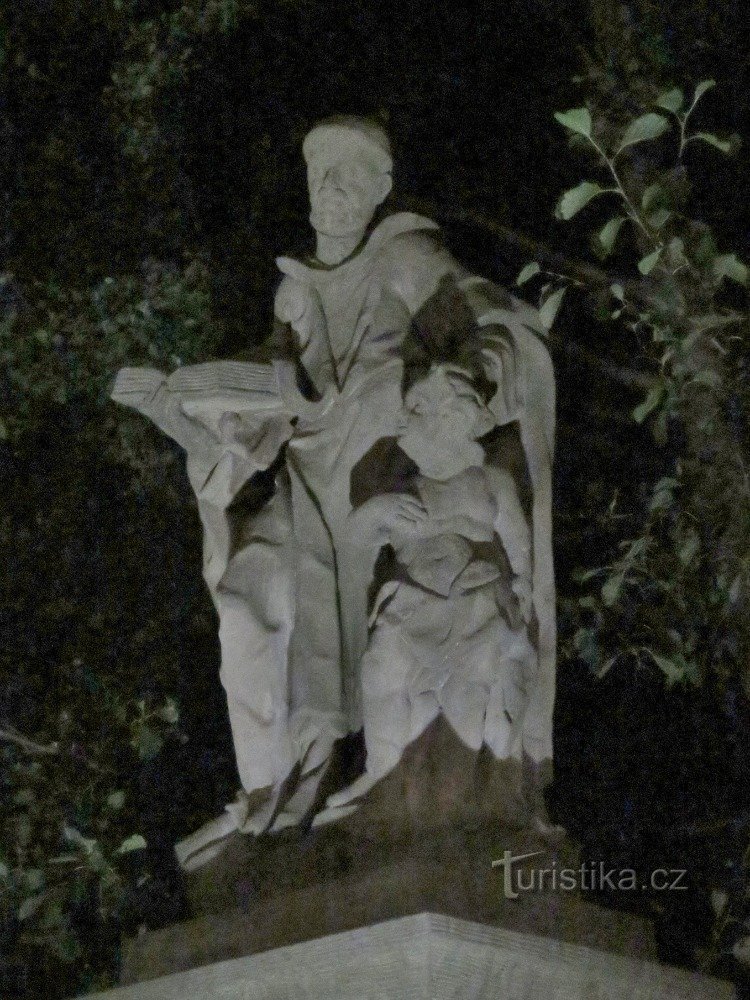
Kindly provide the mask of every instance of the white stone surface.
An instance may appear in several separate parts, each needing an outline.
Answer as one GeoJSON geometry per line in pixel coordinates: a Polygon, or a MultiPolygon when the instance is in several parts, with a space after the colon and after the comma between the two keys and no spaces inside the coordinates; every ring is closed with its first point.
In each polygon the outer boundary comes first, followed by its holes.
{"type": "MultiPolygon", "coordinates": [[[[372,736],[390,753],[373,756],[362,784],[344,794],[342,806],[396,764],[404,747],[441,711],[467,747],[484,743],[498,760],[528,758],[541,775],[551,760],[555,659],[555,611],[551,537],[551,471],[554,442],[554,376],[534,310],[461,266],[439,242],[436,223],[410,213],[389,214],[374,226],[374,215],[392,188],[390,145],[381,129],[360,119],[341,118],[313,127],[304,144],[316,257],[277,259],[282,278],[275,299],[276,344],[274,366],[221,362],[186,367],[168,378],[150,369],[126,369],[119,375],[112,398],[143,413],[183,447],[204,530],[204,576],[218,612],[221,665],[242,790],[226,816],[177,848],[180,862],[189,868],[209,859],[232,827],[254,834],[298,823],[310,809],[336,740],[363,727],[362,666],[368,650],[368,604],[378,552],[385,557],[394,532],[364,552],[354,519],[354,478],[364,462],[368,467],[369,495],[384,501],[397,487],[403,493],[388,516],[401,528],[423,511],[434,554],[441,533],[474,550],[457,591],[443,602],[456,626],[450,637],[440,633],[441,608],[433,601],[434,635],[385,682],[391,700],[379,714],[393,731],[375,733],[373,699],[369,704],[372,736]],[[482,384],[481,421],[466,396],[446,409],[439,399],[426,419],[412,411],[402,437],[403,378],[424,384],[431,367],[457,366],[476,389],[482,384]],[[486,456],[475,438],[505,424],[517,428],[523,479],[531,494],[531,509],[524,513],[500,453],[486,456]],[[394,482],[392,461],[378,450],[395,438],[422,472],[422,484],[394,482]],[[427,499],[449,474],[465,485],[454,489],[452,519],[435,508],[427,518],[427,499]],[[271,468],[275,473],[273,490],[253,490],[271,468]],[[483,483],[467,486],[467,463],[479,471],[483,483]],[[474,517],[478,493],[485,493],[482,515],[474,517]],[[448,641],[454,647],[451,659],[437,649],[448,641]],[[475,659],[470,678],[459,667],[475,659]],[[408,698],[408,713],[391,711],[408,698]]],[[[413,646],[420,614],[401,615],[401,636],[413,646]]],[[[450,558],[430,576],[451,577],[450,558]]],[[[413,552],[408,572],[425,577],[413,552]]],[[[422,544],[421,563],[431,557],[422,544]]]]}
{"type": "Polygon", "coordinates": [[[493,428],[496,420],[463,373],[448,365],[438,365],[408,390],[397,438],[399,447],[420,472],[409,480],[411,492],[379,494],[350,514],[353,538],[376,553],[387,541],[404,570],[400,579],[390,579],[378,593],[370,619],[371,633],[360,667],[367,771],[349,787],[329,797],[324,819],[336,819],[336,810],[361,797],[398,764],[407,747],[442,713],[463,743],[477,752],[484,743],[497,759],[520,758],[523,717],[537,673],[537,656],[526,631],[531,618],[531,535],[512,476],[503,470],[484,467],[485,452],[477,441],[493,428]],[[506,555],[475,554],[474,545],[490,546],[498,538],[506,555]],[[505,555],[510,563],[513,579],[502,581],[505,555]]]}
{"type": "Polygon", "coordinates": [[[587,948],[427,913],[408,917],[174,975],[94,995],[91,1000],[309,1000],[507,1000],[701,1000],[730,1000],[734,993],[731,984],[652,963],[622,958],[587,948]]]}

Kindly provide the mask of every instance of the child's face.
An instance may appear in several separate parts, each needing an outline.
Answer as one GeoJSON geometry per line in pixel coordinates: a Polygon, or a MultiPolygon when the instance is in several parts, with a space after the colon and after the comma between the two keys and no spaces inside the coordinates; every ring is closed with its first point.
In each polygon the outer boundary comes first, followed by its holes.
{"type": "Polygon", "coordinates": [[[455,472],[476,463],[478,446],[474,440],[482,408],[474,391],[459,378],[451,377],[442,369],[435,369],[425,378],[410,389],[405,398],[399,441],[400,448],[415,461],[419,467],[429,475],[426,465],[450,467],[455,472]]]}

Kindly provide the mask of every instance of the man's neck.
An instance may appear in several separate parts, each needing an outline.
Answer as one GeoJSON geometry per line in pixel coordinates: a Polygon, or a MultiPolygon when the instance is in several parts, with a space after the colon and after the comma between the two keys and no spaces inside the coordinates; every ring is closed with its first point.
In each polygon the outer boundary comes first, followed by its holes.
{"type": "Polygon", "coordinates": [[[316,256],[319,261],[327,265],[332,266],[339,264],[351,255],[363,240],[366,231],[362,230],[345,236],[330,236],[317,232],[316,256]]]}

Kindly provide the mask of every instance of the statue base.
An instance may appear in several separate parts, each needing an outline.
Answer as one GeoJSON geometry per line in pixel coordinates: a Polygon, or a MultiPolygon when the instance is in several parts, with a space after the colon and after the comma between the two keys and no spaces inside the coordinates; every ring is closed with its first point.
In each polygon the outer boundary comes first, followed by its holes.
{"type": "MultiPolygon", "coordinates": [[[[221,853],[196,870],[184,873],[185,887],[193,920],[128,941],[123,952],[123,982],[130,983],[379,923],[384,920],[428,912],[640,959],[656,957],[650,919],[599,907],[585,889],[560,886],[560,871],[580,871],[579,851],[569,838],[551,837],[529,825],[514,828],[489,810],[477,809],[477,789],[486,789],[488,780],[503,785],[483,755],[467,750],[441,719],[408,749],[399,767],[381,782],[352,816],[326,826],[292,828],[258,837],[231,833],[221,853]]],[[[333,760],[319,793],[319,801],[351,778],[346,769],[357,767],[355,743],[333,760]]]]}
{"type": "Polygon", "coordinates": [[[188,995],[195,1000],[217,1000],[222,997],[276,1000],[307,998],[318,1000],[356,1000],[391,997],[427,997],[436,1000],[468,996],[476,998],[519,997],[536,1000],[553,996],[576,1000],[591,1000],[592,996],[632,1000],[731,1000],[733,984],[684,971],[496,927],[492,927],[431,913],[421,913],[202,968],[101,994],[101,1000],[180,1000],[188,995]]]}

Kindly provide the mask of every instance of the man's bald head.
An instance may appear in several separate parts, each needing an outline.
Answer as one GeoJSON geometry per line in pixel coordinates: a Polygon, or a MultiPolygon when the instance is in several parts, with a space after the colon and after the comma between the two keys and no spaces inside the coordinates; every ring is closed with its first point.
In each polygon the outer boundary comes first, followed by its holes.
{"type": "Polygon", "coordinates": [[[323,156],[328,157],[335,153],[347,152],[359,156],[367,161],[379,172],[388,173],[392,171],[392,153],[389,137],[381,127],[368,119],[351,116],[336,115],[325,119],[317,123],[306,136],[303,145],[303,154],[308,165],[313,159],[323,156]]]}
{"type": "Polygon", "coordinates": [[[362,237],[378,207],[386,198],[392,187],[392,159],[388,137],[380,127],[363,119],[339,116],[321,121],[308,133],[302,146],[306,161],[311,210],[310,221],[319,236],[336,239],[362,237]]]}

